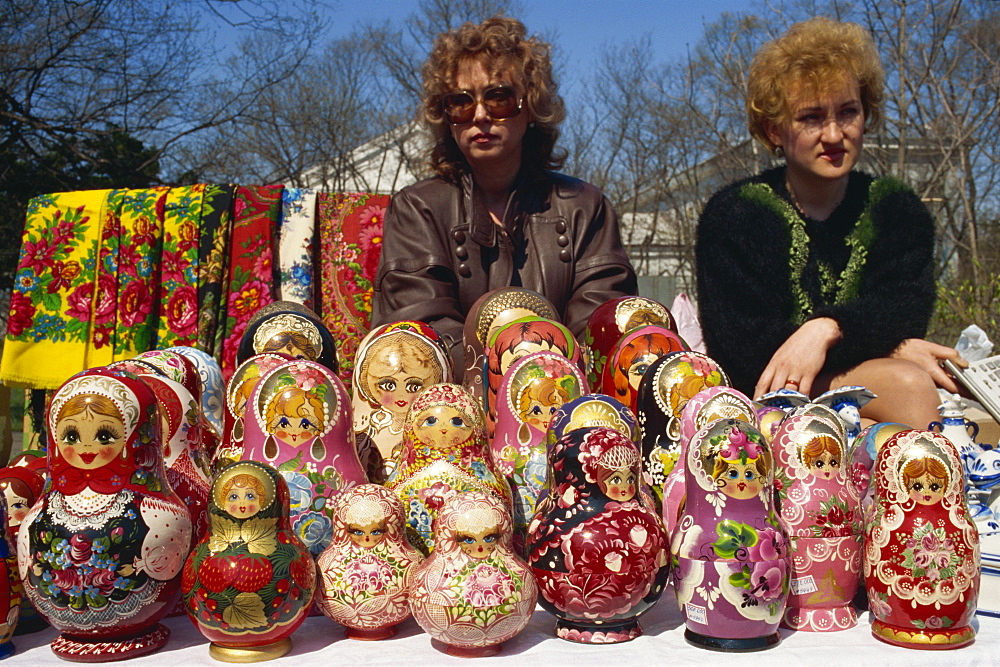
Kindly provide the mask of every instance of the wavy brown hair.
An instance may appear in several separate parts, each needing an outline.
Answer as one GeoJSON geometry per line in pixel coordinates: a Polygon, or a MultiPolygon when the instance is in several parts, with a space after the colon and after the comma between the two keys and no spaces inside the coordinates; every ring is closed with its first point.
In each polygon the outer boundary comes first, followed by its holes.
{"type": "Polygon", "coordinates": [[[528,38],[525,26],[517,19],[497,16],[487,19],[481,24],[466,23],[458,28],[439,35],[423,68],[423,118],[431,130],[433,143],[430,153],[431,166],[436,173],[449,180],[456,181],[469,170],[469,166],[453,138],[450,125],[444,116],[441,100],[443,96],[455,91],[458,67],[463,60],[479,61],[491,76],[509,75],[518,95],[524,97],[524,105],[533,118],[523,138],[522,165],[529,170],[555,169],[561,167],[565,159],[565,151],[554,149],[559,133],[558,126],[565,114],[563,103],[552,75],[550,45],[534,36],[528,38]]]}
{"type": "Polygon", "coordinates": [[[853,80],[858,82],[866,130],[877,128],[881,121],[885,79],[880,59],[872,36],[858,24],[838,21],[823,17],[814,18],[792,25],[785,34],[763,45],[757,52],[750,67],[746,105],[750,134],[773,152],[775,147],[766,134],[767,124],[779,126],[791,121],[793,98],[821,97],[834,86],[853,80]]]}

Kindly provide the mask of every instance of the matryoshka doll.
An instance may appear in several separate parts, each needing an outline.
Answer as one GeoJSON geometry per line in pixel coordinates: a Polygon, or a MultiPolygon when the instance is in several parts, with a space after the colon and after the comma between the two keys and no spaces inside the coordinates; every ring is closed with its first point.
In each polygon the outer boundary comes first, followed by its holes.
{"type": "Polygon", "coordinates": [[[893,436],[898,433],[911,429],[906,424],[893,422],[879,422],[864,428],[851,444],[848,459],[848,475],[855,485],[861,500],[862,517],[867,516],[868,509],[873,503],[875,490],[872,478],[878,453],[882,446],[893,436]]]}
{"type": "Polygon", "coordinates": [[[412,544],[426,553],[434,548],[432,523],[446,500],[455,494],[466,491],[479,491],[494,495],[509,507],[511,503],[511,490],[505,478],[497,472],[492,462],[480,408],[459,384],[443,383],[429,387],[413,402],[404,431],[403,445],[395,468],[385,485],[400,498],[407,514],[407,534],[412,544]]]}
{"type": "MultiPolygon", "coordinates": [[[[550,301],[540,294],[526,288],[509,286],[492,290],[482,295],[473,305],[466,318],[463,334],[465,368],[460,382],[477,401],[483,402],[486,370],[486,349],[489,338],[494,330],[519,318],[532,316],[553,320],[559,320],[558,313],[550,301]]],[[[456,374],[462,369],[456,369],[456,374]]]]}
{"type": "Polygon", "coordinates": [[[335,373],[338,369],[335,343],[330,332],[316,313],[304,305],[290,301],[275,301],[259,309],[249,321],[243,334],[237,354],[237,362],[242,363],[256,354],[269,353],[282,353],[294,358],[318,362],[335,373]]]}
{"type": "Polygon", "coordinates": [[[598,389],[603,393],[613,397],[627,405],[635,412],[637,408],[637,398],[640,382],[654,362],[665,355],[686,350],[688,345],[675,333],[658,325],[645,325],[624,334],[612,350],[604,367],[598,389]]]}
{"type": "Polygon", "coordinates": [[[239,365],[233,373],[227,384],[225,406],[225,420],[222,440],[212,459],[212,470],[217,471],[226,465],[241,459],[243,450],[246,425],[246,407],[261,377],[283,363],[294,359],[288,355],[279,353],[264,353],[251,357],[239,365]]]}
{"type": "Polygon", "coordinates": [[[254,461],[232,463],[217,474],[211,487],[210,526],[208,535],[194,547],[184,564],[181,586],[185,610],[203,635],[211,641],[210,656],[225,662],[256,662],[280,657],[291,649],[290,635],[303,623],[313,599],[316,585],[316,570],[313,558],[289,525],[289,493],[285,481],[271,466],[254,461]]]}
{"type": "Polygon", "coordinates": [[[685,639],[694,645],[714,650],[751,651],[769,647],[781,642],[777,629],[784,612],[787,598],[789,565],[787,539],[774,509],[773,463],[770,449],[760,431],[744,421],[726,419],[713,422],[693,435],[686,454],[686,503],[672,538],[671,549],[675,564],[674,583],[679,608],[686,623],[685,639]]]}
{"type": "Polygon", "coordinates": [[[477,492],[465,492],[453,496],[445,502],[434,524],[435,550],[428,559],[413,569],[410,575],[410,606],[417,622],[431,637],[448,645],[448,653],[464,657],[480,657],[498,654],[503,642],[512,638],[527,625],[534,610],[538,591],[533,575],[527,566],[511,549],[512,524],[507,505],[494,495],[477,492]]]}
{"type": "Polygon", "coordinates": [[[969,517],[963,486],[962,466],[955,445],[941,434],[922,430],[907,430],[892,436],[879,450],[874,471],[875,501],[872,513],[867,517],[863,563],[869,606],[875,617],[871,630],[875,637],[888,643],[910,648],[929,649],[957,648],[974,641],[975,630],[970,624],[976,610],[980,578],[979,532],[969,517]]]}
{"type": "Polygon", "coordinates": [[[565,404],[555,412],[550,422],[546,438],[549,449],[560,439],[573,430],[590,427],[608,427],[620,432],[637,444],[640,437],[640,430],[634,413],[620,401],[603,394],[587,394],[565,404]]]}
{"type": "Polygon", "coordinates": [[[353,405],[353,427],[364,466],[371,481],[382,484],[392,470],[402,441],[404,422],[413,399],[429,386],[453,380],[451,359],[437,332],[426,324],[416,321],[401,321],[375,328],[361,342],[354,362],[353,377],[354,396],[353,405]]]}
{"type": "Polygon", "coordinates": [[[25,517],[18,535],[18,568],[28,594],[37,610],[61,633],[50,645],[57,656],[76,661],[109,661],[146,654],[162,647],[170,633],[158,621],[177,604],[181,567],[192,541],[192,522],[187,509],[168,486],[163,467],[160,424],[155,395],[141,380],[92,371],[69,380],[55,393],[48,411],[50,489],[25,517]]]}
{"type": "Polygon", "coordinates": [[[638,327],[651,324],[658,325],[675,332],[677,327],[673,316],[665,306],[651,298],[636,296],[625,296],[609,300],[595,308],[588,321],[584,334],[583,345],[587,350],[583,353],[589,358],[588,369],[588,380],[591,386],[596,388],[612,350],[624,334],[638,327]]]}
{"type": "Polygon", "coordinates": [[[581,363],[580,350],[571,332],[563,325],[555,321],[537,317],[524,317],[495,329],[488,340],[486,356],[485,393],[483,406],[486,412],[488,434],[492,439],[496,423],[496,411],[497,395],[503,377],[515,361],[534,352],[546,350],[558,352],[579,367],[581,363]]]}
{"type": "Polygon", "coordinates": [[[242,459],[265,462],[277,469],[287,482],[291,498],[290,515],[292,528],[314,556],[326,548],[332,537],[333,512],[330,503],[340,493],[367,480],[356,451],[351,424],[350,400],[341,380],[327,367],[313,361],[296,360],[283,363],[261,378],[247,406],[246,429],[242,459]]]}
{"type": "Polygon", "coordinates": [[[38,614],[23,591],[23,586],[17,573],[17,561],[16,544],[20,526],[37,499],[42,495],[45,482],[43,476],[25,465],[13,465],[0,469],[0,489],[3,493],[6,504],[9,541],[13,547],[6,558],[9,570],[14,573],[15,584],[20,601],[20,614],[14,634],[18,635],[36,632],[48,626],[44,618],[38,614]]]}
{"type": "Polygon", "coordinates": [[[517,546],[523,545],[523,534],[534,513],[539,496],[545,487],[547,459],[546,433],[556,411],[568,402],[589,392],[582,371],[560,354],[552,351],[539,351],[522,358],[511,366],[503,379],[498,396],[498,423],[491,445],[493,462],[510,483],[514,494],[513,520],[517,546]]]}
{"type": "Polygon", "coordinates": [[[212,426],[220,440],[223,433],[224,427],[225,386],[220,365],[211,355],[204,351],[188,346],[167,347],[167,351],[183,355],[193,362],[197,370],[201,385],[201,397],[202,413],[212,426]]]}
{"type": "Polygon", "coordinates": [[[364,484],[353,488],[339,496],[334,503],[334,519],[333,540],[317,560],[321,578],[317,592],[319,605],[326,615],[347,628],[346,634],[351,639],[370,640],[385,639],[396,634],[396,625],[410,616],[406,579],[408,570],[423,560],[423,556],[404,538],[405,513],[400,501],[391,491],[380,485],[364,484]]]}
{"type": "Polygon", "coordinates": [[[557,617],[556,632],[560,638],[581,643],[612,643],[628,641],[643,633],[638,618],[658,600],[667,582],[669,564],[666,537],[656,513],[640,493],[641,460],[635,443],[621,432],[605,427],[588,427],[569,432],[554,445],[549,454],[550,487],[528,529],[527,558],[539,585],[542,606],[557,617]]]}
{"type": "Polygon", "coordinates": [[[857,591],[861,568],[861,531],[860,502],[857,489],[848,476],[845,462],[847,443],[836,426],[822,417],[799,415],[788,418],[780,425],[772,442],[776,463],[776,489],[779,500],[781,525],[791,539],[790,550],[791,562],[790,591],[782,625],[791,629],[823,632],[849,629],[857,624],[857,615],[851,603],[857,591]]]}
{"type": "Polygon", "coordinates": [[[729,377],[711,357],[694,351],[679,351],[660,356],[651,363],[639,380],[636,404],[636,411],[642,435],[641,443],[644,475],[659,510],[663,507],[663,488],[667,477],[680,458],[682,413],[687,403],[701,391],[709,387],[730,385],[729,377]]]}
{"type": "Polygon", "coordinates": [[[16,561],[16,549],[8,533],[8,518],[5,503],[0,502],[0,660],[8,657],[16,651],[12,638],[18,625],[23,593],[23,588],[18,573],[16,561]]]}

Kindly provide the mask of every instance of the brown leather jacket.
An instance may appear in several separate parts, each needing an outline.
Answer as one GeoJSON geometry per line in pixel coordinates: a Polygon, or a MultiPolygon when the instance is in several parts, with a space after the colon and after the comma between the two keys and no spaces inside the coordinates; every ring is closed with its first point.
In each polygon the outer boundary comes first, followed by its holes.
{"type": "Polygon", "coordinates": [[[476,300],[488,290],[514,285],[534,290],[549,299],[561,314],[563,323],[579,338],[593,310],[608,299],[637,293],[636,275],[621,242],[617,216],[603,194],[591,184],[557,173],[545,172],[533,175],[522,173],[507,204],[503,229],[493,223],[484,205],[475,197],[471,176],[466,175],[460,185],[434,177],[409,186],[394,196],[386,214],[382,252],[374,288],[372,327],[399,320],[420,320],[433,326],[446,341],[459,374],[464,367],[463,330],[465,317],[476,300]]]}

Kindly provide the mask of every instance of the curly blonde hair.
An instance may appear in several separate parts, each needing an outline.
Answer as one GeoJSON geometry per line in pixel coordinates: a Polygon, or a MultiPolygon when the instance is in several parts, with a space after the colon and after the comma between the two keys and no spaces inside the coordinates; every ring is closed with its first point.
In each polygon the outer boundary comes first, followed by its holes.
{"type": "Polygon", "coordinates": [[[814,18],[792,25],[784,35],[764,44],[757,52],[750,67],[746,105],[749,132],[771,152],[776,148],[765,132],[768,125],[780,126],[791,121],[793,97],[820,97],[834,85],[854,80],[858,82],[866,130],[877,128],[881,122],[885,77],[879,56],[872,36],[856,23],[842,22],[823,17],[814,18]]]}
{"type": "Polygon", "coordinates": [[[564,151],[556,151],[555,144],[559,134],[557,125],[565,118],[564,106],[553,77],[550,53],[551,46],[534,36],[528,38],[525,26],[518,19],[495,16],[478,25],[466,23],[458,28],[439,35],[423,68],[423,116],[432,133],[433,143],[430,154],[431,166],[436,173],[449,180],[456,181],[470,169],[452,135],[450,126],[443,113],[442,98],[455,90],[458,69],[461,62],[471,60],[480,62],[491,76],[508,75],[518,94],[524,96],[525,106],[533,119],[523,138],[522,164],[531,169],[557,169],[566,160],[564,151]]]}

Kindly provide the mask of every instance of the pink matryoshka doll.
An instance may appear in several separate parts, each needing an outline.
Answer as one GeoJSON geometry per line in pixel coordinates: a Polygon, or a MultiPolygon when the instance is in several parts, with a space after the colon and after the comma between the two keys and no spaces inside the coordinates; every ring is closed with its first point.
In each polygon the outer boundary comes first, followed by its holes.
{"type": "Polygon", "coordinates": [[[477,492],[465,492],[454,495],[445,502],[434,524],[435,550],[426,561],[412,569],[409,577],[410,603],[416,621],[431,637],[448,645],[448,653],[463,657],[479,657],[498,654],[502,643],[512,638],[528,624],[536,604],[538,589],[531,571],[511,547],[512,524],[507,505],[493,495],[477,492]]]}
{"type": "Polygon", "coordinates": [[[534,513],[539,496],[546,487],[547,448],[546,435],[550,423],[556,411],[566,403],[589,392],[582,372],[558,352],[540,351],[528,355],[515,362],[505,374],[498,396],[498,423],[491,445],[493,460],[499,472],[509,480],[514,494],[513,515],[515,534],[522,538],[514,541],[517,546],[523,544],[523,535],[534,513]]]}
{"type": "Polygon", "coordinates": [[[319,605],[326,615],[347,628],[348,638],[363,640],[380,640],[396,635],[396,626],[411,615],[406,582],[407,572],[423,560],[423,556],[405,538],[405,511],[396,495],[381,485],[364,484],[355,487],[340,495],[334,503],[334,525],[332,542],[320,555],[317,562],[321,577],[317,592],[319,605]]]}
{"type": "Polygon", "coordinates": [[[216,471],[232,462],[240,460],[242,456],[246,422],[246,406],[261,377],[279,365],[293,359],[289,355],[277,353],[264,353],[251,357],[239,365],[230,377],[227,385],[225,397],[225,416],[222,440],[212,459],[212,469],[216,471]]]}
{"type": "Polygon", "coordinates": [[[592,387],[597,387],[611,352],[623,335],[641,326],[652,324],[661,326],[672,331],[677,331],[675,320],[667,308],[653,299],[639,296],[625,296],[609,300],[595,308],[588,321],[584,334],[584,354],[588,359],[588,381],[592,387]]]}
{"type": "Polygon", "coordinates": [[[181,585],[185,610],[200,632],[211,641],[209,652],[213,658],[226,662],[256,662],[280,657],[291,649],[290,635],[301,625],[310,608],[316,588],[316,568],[312,556],[289,525],[289,493],[285,481],[271,466],[254,461],[243,461],[228,465],[215,476],[211,490],[209,533],[192,549],[184,564],[181,585]]]}
{"type": "Polygon", "coordinates": [[[318,555],[332,539],[332,500],[340,493],[367,480],[356,451],[351,424],[350,400],[341,380],[333,371],[317,362],[302,360],[287,361],[260,378],[247,406],[246,428],[242,459],[264,462],[276,468],[288,484],[291,501],[290,514],[292,528],[314,556],[318,555]]]}
{"type": "Polygon", "coordinates": [[[492,462],[481,410],[460,384],[442,383],[427,388],[412,404],[404,431],[404,440],[396,466],[385,485],[400,498],[407,513],[407,535],[412,544],[426,553],[434,548],[432,523],[446,500],[455,494],[466,491],[479,491],[494,495],[507,505],[511,505],[511,491],[507,480],[497,472],[492,462]]]}
{"type": "Polygon", "coordinates": [[[693,351],[678,351],[663,355],[654,360],[640,377],[636,399],[636,411],[642,434],[641,445],[644,475],[654,497],[658,511],[662,508],[663,489],[666,479],[680,458],[682,413],[688,402],[706,387],[730,385],[729,378],[716,362],[704,354],[693,351]]]}
{"type": "Polygon", "coordinates": [[[629,406],[634,413],[637,409],[637,396],[640,383],[646,372],[657,359],[673,352],[683,351],[687,349],[686,343],[675,333],[657,325],[644,325],[625,334],[612,350],[602,372],[600,384],[597,389],[629,406]]]}
{"type": "Polygon", "coordinates": [[[530,353],[546,350],[558,352],[579,367],[581,362],[579,347],[570,331],[564,326],[556,321],[535,317],[525,317],[495,329],[488,340],[486,356],[486,383],[484,408],[486,412],[488,434],[492,439],[496,423],[496,398],[503,377],[514,362],[530,353]]]}
{"type": "Polygon", "coordinates": [[[614,643],[628,641],[642,634],[638,619],[659,599],[669,575],[669,557],[666,538],[657,515],[640,493],[641,458],[635,443],[621,432],[605,427],[588,427],[567,432],[549,451],[550,491],[540,503],[528,530],[527,559],[538,582],[542,607],[557,617],[556,635],[565,640],[583,643],[614,643]]]}
{"type": "Polygon", "coordinates": [[[42,495],[45,481],[43,476],[25,465],[13,465],[0,469],[0,489],[3,493],[7,509],[7,522],[9,542],[12,547],[7,557],[7,567],[13,574],[14,585],[20,598],[20,614],[13,634],[19,635],[35,632],[45,628],[48,624],[37,612],[23,591],[23,586],[17,573],[17,562],[16,543],[20,526],[37,499],[42,495]]]}
{"type": "Polygon", "coordinates": [[[269,353],[283,353],[293,358],[315,361],[336,373],[338,369],[335,342],[331,334],[317,314],[308,307],[294,301],[276,301],[268,304],[257,311],[248,322],[237,353],[237,363],[242,363],[256,354],[269,353]]]}
{"type": "Polygon", "coordinates": [[[50,489],[25,517],[18,534],[18,565],[26,591],[38,611],[61,633],[50,645],[57,656],[76,661],[111,661],[145,654],[164,646],[170,631],[157,622],[177,604],[181,567],[192,541],[192,523],[187,508],[169,488],[163,467],[160,422],[154,393],[140,380],[92,371],[68,380],[53,396],[48,412],[50,489]]]}
{"type": "Polygon", "coordinates": [[[666,477],[662,487],[662,518],[667,535],[671,540],[684,506],[686,491],[686,465],[687,451],[691,439],[696,432],[718,419],[738,419],[756,427],[756,416],[753,403],[748,397],[734,388],[720,385],[709,387],[700,391],[685,404],[681,412],[678,457],[676,463],[666,477]]]}
{"type": "Polygon", "coordinates": [[[774,507],[773,464],[770,448],[758,430],[744,421],[726,419],[713,422],[693,435],[685,456],[686,503],[672,538],[671,549],[675,564],[674,583],[679,608],[687,626],[685,636],[689,643],[703,648],[726,651],[754,651],[777,645],[781,638],[777,630],[786,606],[789,568],[787,537],[781,528],[774,507]]]}
{"type": "Polygon", "coordinates": [[[486,292],[474,303],[466,318],[463,336],[465,365],[461,383],[472,396],[482,403],[484,395],[484,385],[486,374],[486,349],[489,338],[494,330],[519,318],[533,316],[558,321],[559,315],[554,306],[542,295],[522,287],[507,286],[486,292]]]}
{"type": "Polygon", "coordinates": [[[861,568],[861,511],[857,489],[848,476],[845,461],[847,444],[839,429],[824,418],[810,415],[799,415],[788,418],[780,425],[772,441],[776,462],[776,485],[778,492],[781,524],[791,539],[790,550],[791,559],[790,592],[782,625],[791,629],[823,632],[849,629],[857,624],[857,616],[851,602],[857,592],[861,568]]]}
{"type": "Polygon", "coordinates": [[[418,321],[401,321],[375,328],[361,342],[354,362],[353,379],[354,394],[353,407],[353,428],[365,468],[371,481],[381,484],[387,478],[394,465],[403,436],[403,426],[410,406],[415,397],[430,385],[452,381],[452,361],[437,332],[430,326],[418,321]]]}
{"type": "Polygon", "coordinates": [[[892,436],[879,450],[874,470],[875,500],[872,512],[867,515],[863,563],[869,606],[875,617],[871,630],[875,637],[888,643],[910,648],[929,649],[957,648],[974,641],[976,631],[970,624],[976,611],[980,579],[979,531],[969,517],[963,486],[962,466],[955,445],[941,434],[922,430],[907,430],[892,436]]]}

